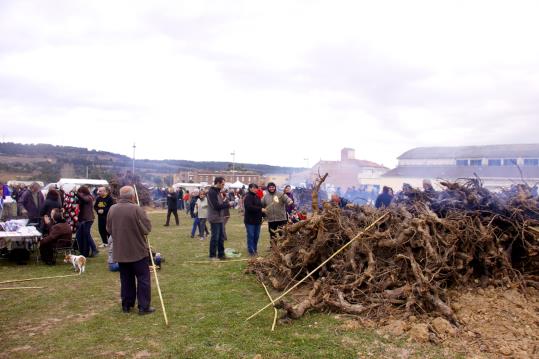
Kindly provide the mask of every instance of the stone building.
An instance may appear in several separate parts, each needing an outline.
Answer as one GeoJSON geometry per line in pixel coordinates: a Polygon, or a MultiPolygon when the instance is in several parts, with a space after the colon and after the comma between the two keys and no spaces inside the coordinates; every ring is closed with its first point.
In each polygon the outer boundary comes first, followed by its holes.
{"type": "Polygon", "coordinates": [[[354,186],[360,185],[364,179],[371,179],[378,178],[389,170],[382,165],[366,160],[355,159],[355,150],[350,148],[343,148],[341,151],[341,157],[340,161],[333,161],[321,160],[314,165],[311,170],[311,179],[318,175],[318,173],[323,174],[327,172],[329,176],[326,182],[334,186],[343,189],[354,186]]]}

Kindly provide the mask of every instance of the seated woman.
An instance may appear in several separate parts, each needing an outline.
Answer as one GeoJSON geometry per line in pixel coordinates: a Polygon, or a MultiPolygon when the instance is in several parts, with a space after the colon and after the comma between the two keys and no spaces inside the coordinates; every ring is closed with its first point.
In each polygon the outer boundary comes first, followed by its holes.
{"type": "Polygon", "coordinates": [[[40,230],[44,236],[48,236],[48,225],[44,223],[44,217],[46,216],[51,217],[51,211],[55,208],[62,208],[59,192],[54,189],[50,189],[46,196],[44,205],[40,212],[41,222],[40,230]]]}
{"type": "Polygon", "coordinates": [[[54,248],[70,247],[72,244],[72,233],[70,225],[66,223],[65,219],[63,217],[60,209],[54,208],[51,212],[51,217],[44,216],[45,225],[48,226],[48,235],[43,238],[40,242],[40,254],[42,259],[47,265],[51,265],[55,264],[54,254],[53,252],[54,248]]]}

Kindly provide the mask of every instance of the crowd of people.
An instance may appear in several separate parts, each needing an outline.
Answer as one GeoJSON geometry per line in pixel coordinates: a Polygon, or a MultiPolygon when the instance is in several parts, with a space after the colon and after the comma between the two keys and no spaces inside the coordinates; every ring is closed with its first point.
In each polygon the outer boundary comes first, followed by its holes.
{"type": "MultiPolygon", "coordinates": [[[[227,239],[226,225],[230,217],[230,209],[235,208],[243,215],[246,234],[246,245],[249,255],[254,256],[258,255],[258,241],[260,237],[260,229],[263,221],[267,221],[270,241],[274,241],[284,224],[297,222],[306,219],[306,210],[299,210],[298,202],[294,197],[294,191],[290,185],[284,186],[279,192],[276,184],[271,182],[266,185],[250,184],[246,188],[236,189],[225,188],[225,179],[221,177],[216,177],[213,185],[189,191],[182,188],[155,189],[153,196],[163,196],[166,200],[167,212],[165,226],[169,226],[171,215],[175,220],[175,225],[180,226],[178,211],[184,209],[193,220],[190,226],[190,237],[202,240],[210,239],[209,250],[209,258],[213,260],[225,260],[224,249],[224,243],[227,239]]],[[[343,208],[358,204],[348,197],[360,194],[367,188],[351,187],[342,196],[337,191],[330,196],[330,203],[343,208]]],[[[394,196],[392,188],[384,186],[381,193],[368,203],[374,204],[378,208],[390,206],[394,196]]]]}
{"type": "MultiPolygon", "coordinates": [[[[44,197],[39,184],[35,182],[28,186],[18,185],[11,190],[4,185],[0,185],[2,189],[2,204],[7,196],[11,196],[16,207],[15,218],[28,218],[28,224],[36,227],[42,235],[40,246],[40,255],[44,263],[51,265],[55,265],[55,259],[52,255],[53,249],[59,247],[64,248],[73,247],[86,257],[91,257],[100,253],[91,234],[91,230],[96,214],[98,219],[98,228],[102,242],[101,247],[107,247],[109,234],[106,230],[106,220],[108,211],[114,203],[113,199],[108,188],[104,187],[95,188],[93,194],[88,187],[83,186],[67,191],[62,188],[50,188],[44,197]],[[75,234],[76,241],[72,243],[72,234],[75,234]]],[[[16,258],[18,262],[25,262],[20,258],[16,258]]],[[[23,257],[26,253],[19,253],[23,257]]]]}
{"type": "MultiPolygon", "coordinates": [[[[252,183],[247,188],[235,189],[226,189],[223,177],[216,177],[213,186],[190,191],[180,188],[169,187],[163,190],[159,189],[152,195],[165,196],[167,212],[165,226],[169,226],[172,215],[176,225],[181,225],[178,210],[184,210],[193,220],[190,233],[191,238],[197,237],[201,240],[210,239],[209,258],[224,259],[224,242],[227,238],[226,225],[230,217],[230,209],[235,208],[243,213],[246,232],[247,249],[250,255],[257,255],[257,245],[260,234],[260,227],[263,220],[267,221],[271,242],[275,239],[279,229],[289,222],[296,222],[306,218],[306,211],[299,211],[291,185],[284,186],[282,192],[277,190],[276,183],[270,182],[265,186],[252,183]]],[[[98,187],[92,193],[88,187],[83,186],[67,193],[62,189],[50,189],[44,197],[37,182],[27,187],[17,186],[11,190],[5,185],[0,185],[1,197],[10,196],[17,202],[17,215],[24,216],[41,231],[48,244],[55,241],[54,237],[47,237],[53,226],[62,223],[64,228],[69,225],[76,238],[75,246],[82,255],[89,257],[97,255],[99,251],[95,241],[91,234],[91,228],[97,215],[98,231],[102,243],[99,247],[106,247],[109,243],[109,233],[106,228],[107,213],[115,202],[107,187],[98,187]],[[61,209],[62,220],[51,213],[55,209],[61,209]]],[[[338,190],[330,196],[330,202],[342,208],[356,204],[349,197],[357,194],[352,186],[342,196],[338,190]]],[[[394,196],[392,189],[385,186],[373,202],[376,208],[389,206],[394,196]]],[[[46,263],[53,264],[49,255],[45,255],[46,263]]],[[[425,189],[433,187],[428,183],[424,183],[425,189]]]]}
{"type": "MultiPolygon", "coordinates": [[[[148,244],[145,236],[151,232],[151,223],[145,211],[135,203],[135,189],[129,186],[121,187],[117,204],[107,187],[100,187],[92,191],[84,185],[68,192],[61,189],[50,189],[44,197],[38,184],[34,183],[27,188],[15,188],[11,191],[0,184],[1,197],[12,196],[18,206],[18,214],[25,216],[41,231],[40,255],[44,263],[54,265],[54,248],[74,248],[87,258],[99,254],[99,247],[109,247],[109,264],[111,270],[119,270],[120,274],[122,306],[123,312],[130,312],[137,301],[140,315],[155,311],[150,305],[151,291],[148,263],[148,244]],[[96,215],[102,244],[97,246],[90,232],[96,215]],[[74,232],[76,241],[71,241],[74,232]]],[[[170,216],[174,217],[176,226],[181,225],[178,210],[185,210],[194,222],[189,226],[191,238],[205,240],[209,237],[208,255],[210,260],[226,260],[224,243],[227,239],[226,226],[230,216],[230,209],[237,208],[242,215],[245,228],[247,253],[251,256],[258,256],[258,245],[263,221],[267,222],[271,247],[278,239],[280,232],[286,224],[306,219],[306,213],[300,210],[291,186],[287,185],[280,191],[275,183],[269,182],[266,186],[252,183],[245,188],[234,190],[226,189],[224,177],[216,177],[212,186],[190,191],[180,188],[176,191],[172,186],[162,193],[166,199],[167,210],[165,226],[170,226],[170,216]]],[[[377,208],[388,207],[394,199],[393,190],[385,186],[373,202],[377,208]]],[[[332,193],[329,203],[342,208],[348,208],[357,204],[338,193],[332,193]]],[[[432,190],[428,183],[424,183],[425,190],[432,190]]]]}

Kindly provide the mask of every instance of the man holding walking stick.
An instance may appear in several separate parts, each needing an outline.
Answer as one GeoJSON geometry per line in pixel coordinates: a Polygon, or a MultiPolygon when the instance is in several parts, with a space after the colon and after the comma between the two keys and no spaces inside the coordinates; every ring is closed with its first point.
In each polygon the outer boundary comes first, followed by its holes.
{"type": "Polygon", "coordinates": [[[130,186],[125,186],[120,189],[119,202],[111,207],[108,214],[106,228],[114,240],[113,253],[113,261],[119,263],[121,287],[122,311],[127,313],[135,306],[135,300],[138,300],[139,315],[154,313],[155,309],[150,306],[151,298],[151,285],[148,261],[149,248],[145,236],[151,232],[151,222],[143,209],[136,204],[136,196],[134,188],[130,186]]]}

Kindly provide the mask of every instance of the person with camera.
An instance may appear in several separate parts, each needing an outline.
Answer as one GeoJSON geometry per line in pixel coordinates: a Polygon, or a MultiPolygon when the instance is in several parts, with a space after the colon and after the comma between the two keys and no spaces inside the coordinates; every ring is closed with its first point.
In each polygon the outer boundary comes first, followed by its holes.
{"type": "Polygon", "coordinates": [[[167,211],[166,222],[164,226],[169,226],[171,213],[172,215],[173,213],[175,220],[176,226],[179,226],[179,219],[177,210],[178,202],[178,195],[176,191],[175,191],[173,187],[169,187],[167,190],[166,194],[167,202],[167,211]]]}
{"type": "Polygon", "coordinates": [[[94,221],[93,204],[94,199],[87,186],[80,186],[76,192],[76,197],[78,198],[79,208],[78,222],[76,236],[79,251],[83,256],[88,257],[96,256],[99,252],[91,235],[91,227],[94,221]]]}
{"type": "Polygon", "coordinates": [[[97,190],[97,197],[95,201],[94,208],[97,214],[98,218],[98,229],[100,236],[102,240],[102,245],[99,247],[107,247],[109,234],[106,230],[106,220],[109,209],[114,204],[114,200],[110,194],[110,190],[106,187],[99,187],[97,190]]]}
{"type": "Polygon", "coordinates": [[[214,184],[209,190],[207,195],[208,201],[208,222],[210,222],[211,231],[211,235],[209,253],[209,258],[212,260],[225,260],[224,245],[224,234],[225,210],[230,208],[229,202],[221,194],[222,189],[224,188],[225,182],[224,177],[216,177],[214,180],[214,184]]]}

